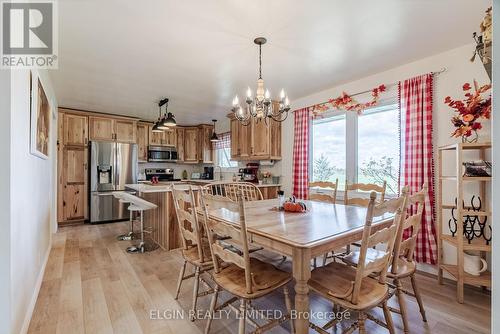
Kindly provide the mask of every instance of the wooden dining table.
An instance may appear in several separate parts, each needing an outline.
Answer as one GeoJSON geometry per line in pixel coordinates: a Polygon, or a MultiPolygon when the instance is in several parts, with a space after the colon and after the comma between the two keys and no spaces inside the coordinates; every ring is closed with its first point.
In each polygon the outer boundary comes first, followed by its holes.
{"type": "MultiPolygon", "coordinates": [[[[278,199],[245,202],[245,215],[248,234],[251,242],[285,256],[291,257],[293,266],[292,273],[295,280],[295,306],[296,314],[295,323],[296,333],[301,334],[308,333],[309,323],[309,294],[308,281],[311,276],[311,259],[355,242],[361,240],[366,214],[366,208],[313,201],[304,201],[307,207],[307,211],[303,213],[277,211],[278,199]]],[[[209,210],[210,219],[233,225],[239,223],[239,214],[225,209],[209,210]]],[[[392,215],[387,214],[373,219],[372,230],[378,230],[391,224],[393,219],[392,215]]]]}

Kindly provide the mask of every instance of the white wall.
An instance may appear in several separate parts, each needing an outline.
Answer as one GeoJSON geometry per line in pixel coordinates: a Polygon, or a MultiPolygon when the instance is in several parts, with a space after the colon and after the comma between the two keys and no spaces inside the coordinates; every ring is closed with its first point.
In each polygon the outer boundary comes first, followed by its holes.
{"type": "MultiPolygon", "coordinates": [[[[460,139],[450,138],[450,134],[453,130],[450,121],[454,111],[443,103],[445,97],[449,96],[457,98],[463,97],[462,86],[465,82],[471,82],[476,78],[480,84],[488,83],[489,79],[483,67],[479,62],[471,63],[469,60],[475,47],[470,44],[416,61],[396,68],[367,77],[340,85],[293,101],[292,110],[298,109],[319,103],[338,96],[344,91],[352,94],[372,89],[380,84],[389,84],[418,75],[439,70],[443,67],[448,68],[445,72],[436,77],[434,83],[434,149],[436,154],[438,146],[456,142],[460,139]]],[[[293,114],[283,123],[282,148],[283,159],[280,165],[282,178],[283,188],[286,194],[291,194],[292,184],[293,134],[293,114]]],[[[487,141],[490,137],[490,121],[483,122],[484,128],[479,132],[481,141],[487,141]]],[[[446,262],[452,264],[455,260],[455,253],[452,247],[447,245],[444,252],[446,262]]],[[[445,198],[453,199],[452,184],[444,189],[445,198]]],[[[450,162],[448,170],[451,174],[455,165],[450,162]]],[[[435,156],[436,175],[439,167],[435,156]]],[[[477,189],[470,189],[473,193],[477,189]]],[[[478,157],[468,156],[472,159],[478,157]]]]}
{"type": "Polygon", "coordinates": [[[10,318],[11,314],[10,307],[10,265],[11,261],[10,254],[10,166],[7,162],[10,155],[10,121],[11,117],[10,110],[10,70],[0,70],[0,156],[3,157],[3,162],[0,166],[0,228],[2,232],[0,234],[0,333],[10,333],[10,318]]]}
{"type": "Polygon", "coordinates": [[[10,195],[11,224],[10,228],[11,282],[10,288],[11,298],[11,333],[20,333],[25,330],[37,297],[47,257],[50,250],[51,233],[55,231],[56,223],[56,192],[55,184],[57,125],[57,103],[47,71],[39,71],[40,77],[53,111],[54,118],[51,114],[49,160],[44,160],[30,154],[30,126],[29,71],[23,70],[12,71],[11,86],[11,152],[10,157],[12,185],[10,195]]]}

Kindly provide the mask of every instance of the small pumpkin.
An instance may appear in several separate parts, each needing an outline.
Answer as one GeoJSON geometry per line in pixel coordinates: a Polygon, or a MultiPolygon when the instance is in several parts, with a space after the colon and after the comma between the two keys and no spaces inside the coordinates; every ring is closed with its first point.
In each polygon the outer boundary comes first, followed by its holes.
{"type": "Polygon", "coordinates": [[[288,201],[284,203],[283,207],[284,211],[291,212],[304,212],[307,210],[306,205],[302,202],[295,202],[295,198],[293,201],[288,201]]]}

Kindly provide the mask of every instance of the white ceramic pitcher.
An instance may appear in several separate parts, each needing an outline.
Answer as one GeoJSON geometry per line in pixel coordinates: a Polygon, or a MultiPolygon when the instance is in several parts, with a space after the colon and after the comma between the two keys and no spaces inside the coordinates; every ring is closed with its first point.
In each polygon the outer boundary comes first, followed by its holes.
{"type": "Polygon", "coordinates": [[[486,271],[488,266],[486,261],[479,256],[468,252],[464,252],[464,270],[468,273],[475,276],[479,276],[482,272],[486,271]]]}

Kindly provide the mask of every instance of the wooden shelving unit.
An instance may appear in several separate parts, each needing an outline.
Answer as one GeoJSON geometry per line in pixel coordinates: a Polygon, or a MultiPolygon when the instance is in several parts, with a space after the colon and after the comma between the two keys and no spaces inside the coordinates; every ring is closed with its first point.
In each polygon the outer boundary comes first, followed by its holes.
{"type": "Polygon", "coordinates": [[[492,249],[491,244],[487,246],[485,240],[479,239],[473,239],[470,243],[464,238],[463,231],[463,218],[468,215],[487,216],[491,216],[491,212],[487,207],[488,201],[486,201],[486,187],[491,180],[491,177],[471,177],[461,176],[464,174],[463,161],[463,155],[464,151],[473,150],[479,151],[480,159],[485,159],[485,151],[491,148],[491,143],[458,143],[445,146],[439,147],[439,165],[437,206],[438,212],[438,278],[439,284],[442,284],[443,270],[447,272],[457,280],[457,301],[462,304],[464,300],[464,284],[476,285],[486,287],[491,287],[491,272],[487,271],[478,276],[471,275],[464,271],[464,251],[479,251],[483,259],[492,249]],[[443,234],[443,213],[456,207],[447,203],[443,203],[443,194],[442,190],[444,181],[456,182],[456,188],[457,208],[455,211],[455,216],[457,220],[457,230],[455,236],[447,234],[443,234]],[[471,207],[467,206],[463,208],[461,204],[464,199],[464,186],[473,182],[479,182],[480,194],[483,205],[482,211],[473,211],[471,207]],[[443,175],[443,161],[454,161],[451,159],[444,160],[442,154],[447,151],[454,151],[455,155],[456,175],[443,175]],[[456,249],[457,255],[457,265],[443,264],[443,242],[453,245],[456,249]]]}

